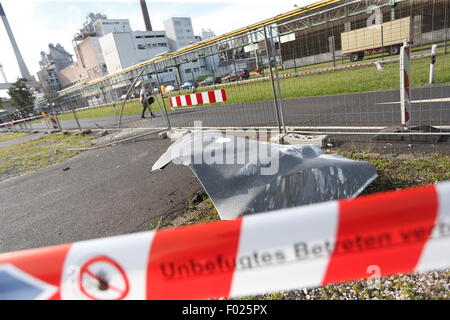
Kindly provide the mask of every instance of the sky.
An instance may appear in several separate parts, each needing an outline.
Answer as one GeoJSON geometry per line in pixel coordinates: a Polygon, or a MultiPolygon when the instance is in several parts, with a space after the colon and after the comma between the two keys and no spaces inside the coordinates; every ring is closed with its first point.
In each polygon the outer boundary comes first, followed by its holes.
{"type": "MultiPolygon", "coordinates": [[[[35,75],[39,69],[40,51],[48,51],[48,43],[60,43],[68,51],[73,54],[72,40],[73,36],[81,28],[86,16],[90,12],[106,14],[110,18],[129,19],[133,30],[145,30],[139,0],[0,0],[6,14],[23,57],[31,73],[35,75]]],[[[231,31],[273,16],[295,9],[294,5],[304,6],[319,0],[154,0],[147,0],[153,30],[163,30],[163,21],[170,17],[191,17],[195,33],[200,35],[201,29],[211,29],[218,35],[231,31]]],[[[9,82],[15,81],[20,75],[16,60],[8,38],[2,23],[0,23],[0,63],[3,67],[9,82]]]]}

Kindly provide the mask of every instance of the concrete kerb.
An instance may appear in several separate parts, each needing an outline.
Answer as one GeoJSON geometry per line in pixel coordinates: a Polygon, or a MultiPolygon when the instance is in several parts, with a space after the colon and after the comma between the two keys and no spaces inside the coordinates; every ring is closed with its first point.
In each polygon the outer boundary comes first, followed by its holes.
{"type": "Polygon", "coordinates": [[[96,144],[113,144],[122,141],[130,139],[137,138],[154,133],[163,131],[168,129],[166,128],[125,128],[127,129],[115,130],[111,132],[107,129],[100,131],[99,130],[100,136],[92,141],[96,144]]]}
{"type": "Polygon", "coordinates": [[[144,128],[130,128],[126,129],[122,129],[119,133],[117,130],[111,134],[105,130],[99,132],[96,137],[93,141],[94,145],[93,147],[81,148],[70,148],[66,150],[71,151],[83,151],[94,150],[103,148],[126,142],[133,141],[137,139],[145,137],[152,134],[157,134],[167,130],[167,128],[156,130],[153,128],[149,129],[149,128],[142,129],[144,128]]]}
{"type": "MultiPolygon", "coordinates": [[[[272,136],[266,135],[265,136],[268,142],[291,145],[316,145],[322,148],[326,146],[327,140],[327,135],[308,135],[293,133],[289,133],[287,134],[276,134],[272,136]]],[[[214,129],[208,128],[202,128],[206,131],[212,131],[231,134],[240,137],[250,139],[261,140],[261,133],[266,130],[275,130],[275,127],[271,128],[218,128],[214,129]]],[[[161,139],[169,138],[173,143],[193,131],[186,129],[173,129],[160,133],[159,135],[161,139]]]]}
{"type": "Polygon", "coordinates": [[[294,133],[290,133],[286,134],[278,134],[274,136],[270,139],[270,142],[275,143],[290,145],[316,145],[322,148],[326,146],[327,140],[328,135],[310,135],[294,133]]]}

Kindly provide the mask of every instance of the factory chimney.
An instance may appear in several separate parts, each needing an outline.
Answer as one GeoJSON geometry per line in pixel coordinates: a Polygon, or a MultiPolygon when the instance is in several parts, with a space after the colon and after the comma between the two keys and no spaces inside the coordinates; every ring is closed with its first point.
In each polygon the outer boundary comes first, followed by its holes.
{"type": "Polygon", "coordinates": [[[3,81],[4,83],[8,83],[8,79],[6,79],[6,75],[4,70],[3,72],[3,67],[1,63],[0,64],[0,74],[2,75],[3,81]]]}
{"type": "Polygon", "coordinates": [[[16,57],[17,62],[19,66],[20,72],[22,77],[27,79],[31,79],[31,76],[25,63],[16,42],[10,26],[5,13],[2,7],[1,2],[0,5],[0,16],[3,22],[6,31],[10,40],[11,44],[12,47],[16,57]]]}
{"type": "Polygon", "coordinates": [[[3,68],[3,66],[0,62],[0,75],[2,75],[2,80],[3,78],[4,83],[8,83],[8,81],[5,74],[3,68]]]}
{"type": "Polygon", "coordinates": [[[152,27],[148,11],[147,5],[145,0],[140,0],[141,7],[144,19],[146,30],[147,31],[152,31],[152,27]]]}

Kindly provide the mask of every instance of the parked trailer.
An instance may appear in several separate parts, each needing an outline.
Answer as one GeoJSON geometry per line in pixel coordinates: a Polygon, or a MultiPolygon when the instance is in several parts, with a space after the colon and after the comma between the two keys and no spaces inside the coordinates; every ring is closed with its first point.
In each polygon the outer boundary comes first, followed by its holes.
{"type": "Polygon", "coordinates": [[[400,19],[368,27],[342,33],[341,35],[342,53],[344,55],[349,56],[351,61],[355,62],[363,59],[365,55],[368,55],[377,53],[387,51],[392,55],[396,55],[400,53],[400,49],[404,40],[412,41],[412,32],[411,17],[400,19]]]}

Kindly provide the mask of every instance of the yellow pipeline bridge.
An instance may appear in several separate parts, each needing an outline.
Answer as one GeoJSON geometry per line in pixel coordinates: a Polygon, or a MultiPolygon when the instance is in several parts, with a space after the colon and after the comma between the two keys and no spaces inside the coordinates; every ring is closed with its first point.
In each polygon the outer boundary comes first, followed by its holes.
{"type": "Polygon", "coordinates": [[[80,89],[87,86],[93,85],[129,72],[166,60],[203,48],[215,43],[234,37],[239,36],[258,29],[292,18],[296,16],[316,10],[335,3],[341,2],[343,0],[325,0],[282,14],[276,16],[225,34],[208,39],[191,45],[167,54],[163,56],[154,58],[127,68],[121,71],[89,82],[84,84],[79,84],[59,91],[59,96],[63,96],[67,93],[80,89]]]}

